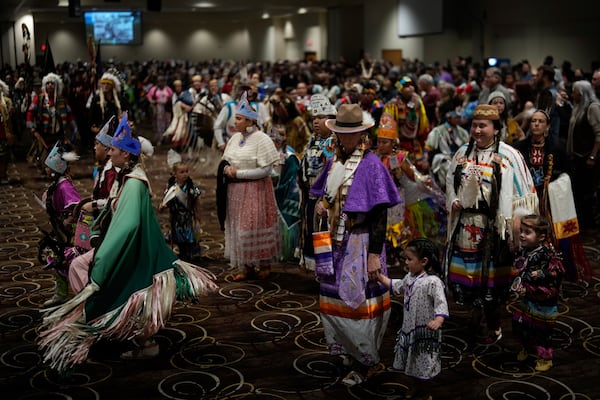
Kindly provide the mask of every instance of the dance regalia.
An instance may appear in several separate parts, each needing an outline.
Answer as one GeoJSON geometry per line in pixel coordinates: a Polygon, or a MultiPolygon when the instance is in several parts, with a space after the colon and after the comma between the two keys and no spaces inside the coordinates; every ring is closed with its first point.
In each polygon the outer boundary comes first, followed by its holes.
{"type": "MultiPolygon", "coordinates": [[[[387,234],[386,232],[387,259],[388,265],[394,265],[399,262],[399,258],[403,248],[408,242],[408,238],[410,234],[405,223],[405,204],[404,197],[401,195],[399,203],[392,207],[388,208],[387,213],[387,234]]],[[[408,154],[404,150],[400,152],[388,155],[379,155],[381,161],[393,178],[400,193],[401,188],[400,183],[397,177],[399,174],[399,169],[408,154]]]]}
{"type": "MultiPolygon", "coordinates": [[[[382,273],[387,274],[384,244],[387,208],[398,204],[400,200],[397,189],[390,175],[376,155],[367,151],[356,150],[344,164],[345,172],[345,180],[338,190],[330,210],[330,226],[332,230],[334,275],[328,276],[319,276],[320,286],[320,308],[326,341],[331,355],[348,354],[365,365],[372,366],[379,362],[378,351],[382,341],[390,314],[391,306],[389,291],[380,283],[367,280],[367,256],[372,246],[380,245],[382,273]]],[[[332,158],[326,165],[310,190],[311,196],[322,198],[326,193],[328,176],[336,160],[332,158]]]]}
{"type": "MultiPolygon", "coordinates": [[[[278,226],[277,208],[274,195],[273,184],[271,178],[267,176],[260,179],[228,179],[227,190],[225,229],[225,257],[230,259],[230,264],[234,267],[257,264],[263,261],[271,261],[280,251],[280,238],[278,226]]],[[[261,131],[256,131],[247,136],[237,133],[229,140],[222,159],[240,170],[248,170],[270,166],[279,160],[279,155],[270,138],[261,131]]]]}
{"type": "Polygon", "coordinates": [[[579,225],[573,201],[565,201],[565,199],[573,199],[571,181],[566,174],[571,173],[568,160],[564,151],[552,142],[552,137],[547,137],[541,146],[532,145],[531,136],[513,146],[522,153],[531,173],[540,202],[540,212],[552,222],[554,244],[563,255],[563,264],[566,270],[565,278],[570,281],[585,281],[590,279],[592,275],[592,268],[584,250],[579,232],[579,225]],[[554,200],[558,205],[553,211],[551,205],[554,200]],[[556,189],[550,191],[550,186],[556,189]]]}
{"type": "Polygon", "coordinates": [[[70,301],[60,306],[45,310],[43,323],[40,328],[38,342],[44,353],[44,361],[49,362],[51,367],[63,372],[86,360],[91,346],[101,339],[125,340],[135,337],[151,337],[163,327],[168,319],[176,300],[195,300],[208,292],[216,289],[213,275],[207,271],[178,259],[164,241],[163,234],[152,206],[147,176],[138,165],[127,175],[118,196],[104,212],[114,213],[111,222],[100,246],[96,251],[88,285],[70,301]]]}
{"type": "Polygon", "coordinates": [[[449,314],[444,285],[439,277],[424,272],[416,276],[408,272],[403,279],[392,279],[392,290],[395,295],[403,295],[404,304],[402,328],[398,331],[395,349],[395,355],[393,365],[395,369],[402,370],[406,375],[420,379],[430,379],[438,375],[441,371],[442,329],[435,330],[429,329],[427,325],[431,320],[431,316],[442,316],[447,319],[449,314]]]}
{"type": "Polygon", "coordinates": [[[463,145],[456,153],[450,165],[446,183],[447,205],[449,211],[448,232],[452,234],[449,239],[447,255],[448,269],[448,281],[457,302],[473,303],[476,299],[486,298],[495,301],[505,300],[513,276],[512,257],[508,249],[508,240],[513,239],[513,219],[517,217],[515,210],[520,209],[529,214],[538,212],[538,200],[531,176],[521,154],[511,146],[500,141],[497,154],[494,150],[495,145],[482,149],[475,148],[467,155],[468,144],[463,145]],[[495,211],[495,220],[491,221],[490,216],[494,214],[490,209],[490,201],[493,189],[501,184],[497,207],[495,211]],[[495,163],[500,163],[501,173],[501,183],[495,182],[494,167],[495,163]],[[456,168],[459,163],[463,165],[461,176],[456,178],[460,185],[455,188],[455,178],[456,168]],[[461,211],[452,210],[452,203],[456,200],[460,200],[463,207],[461,211]]]}
{"type": "Polygon", "coordinates": [[[74,209],[81,199],[80,195],[71,180],[61,175],[56,181],[52,183],[44,193],[42,199],[49,217],[52,228],[52,232],[44,237],[40,243],[40,251],[39,255],[40,261],[46,262],[46,267],[52,267],[56,269],[57,273],[66,278],[68,271],[68,263],[65,258],[65,250],[73,245],[73,237],[75,229],[75,223],[67,223],[66,220],[71,217],[74,209]]]}
{"type": "Polygon", "coordinates": [[[424,154],[424,145],[430,129],[429,124],[423,103],[418,95],[414,94],[409,99],[405,99],[400,96],[396,97],[387,103],[385,107],[385,112],[390,114],[397,123],[399,135],[400,148],[409,152],[411,157],[411,161],[421,158],[424,154]]]}
{"type": "Polygon", "coordinates": [[[515,305],[512,318],[513,326],[513,333],[519,338],[528,351],[534,350],[539,358],[552,359],[553,348],[552,337],[558,313],[558,303],[561,283],[565,270],[559,256],[552,247],[541,245],[520,255],[515,260],[515,266],[519,274],[520,281],[525,293],[521,301],[515,305]],[[536,272],[537,276],[533,277],[532,272],[536,272]]]}
{"type": "Polygon", "coordinates": [[[187,178],[185,182],[180,186],[175,179],[175,177],[171,177],[168,182],[168,186],[165,193],[177,185],[176,194],[174,198],[167,202],[170,214],[171,234],[171,241],[179,247],[180,258],[186,260],[190,260],[194,253],[197,242],[195,224],[196,224],[195,207],[196,202],[202,193],[202,190],[194,184],[191,178],[187,178]]]}

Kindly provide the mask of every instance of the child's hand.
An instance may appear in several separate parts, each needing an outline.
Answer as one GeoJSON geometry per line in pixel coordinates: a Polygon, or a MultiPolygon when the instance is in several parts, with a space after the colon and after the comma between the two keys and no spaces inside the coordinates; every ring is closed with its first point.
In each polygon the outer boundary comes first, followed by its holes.
{"type": "Polygon", "coordinates": [[[444,321],[444,318],[440,316],[439,316],[434,319],[428,322],[427,327],[432,330],[438,330],[442,325],[444,321]]]}
{"type": "Polygon", "coordinates": [[[381,283],[389,289],[391,288],[391,279],[384,274],[383,274],[381,270],[378,270],[374,273],[376,274],[375,279],[381,283]]]}

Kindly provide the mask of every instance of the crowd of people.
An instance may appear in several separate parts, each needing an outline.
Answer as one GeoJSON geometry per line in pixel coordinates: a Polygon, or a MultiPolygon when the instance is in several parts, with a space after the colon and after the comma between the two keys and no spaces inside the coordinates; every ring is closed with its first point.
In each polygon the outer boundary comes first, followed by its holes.
{"type": "Polygon", "coordinates": [[[473,344],[490,345],[503,338],[500,310],[512,292],[523,296],[523,305],[515,313],[515,330],[524,334],[524,347],[517,359],[538,356],[536,370],[547,371],[552,365],[552,345],[547,336],[556,317],[561,279],[584,283],[591,278],[591,267],[581,244],[580,232],[595,228],[598,219],[600,128],[600,69],[587,75],[565,63],[557,68],[550,56],[535,69],[525,60],[514,66],[485,66],[460,57],[446,66],[407,61],[400,67],[365,57],[356,65],[346,62],[306,62],[242,63],[215,61],[201,63],[165,62],[114,64],[95,80],[85,62],[67,63],[44,75],[32,68],[5,69],[6,82],[0,82],[0,180],[8,182],[6,166],[11,153],[21,154],[53,180],[44,201],[55,231],[40,251],[40,261],[57,269],[57,290],[49,305],[39,340],[53,366],[62,369],[84,360],[91,345],[98,340],[137,337],[137,345],[124,357],[153,356],[159,350],[151,338],[165,321],[175,298],[195,298],[214,289],[214,277],[192,264],[201,214],[198,199],[203,191],[192,182],[186,158],[192,158],[201,148],[210,148],[222,158],[217,172],[217,209],[233,280],[269,279],[272,262],[293,262],[314,273],[319,285],[322,325],[330,354],[341,356],[349,371],[342,381],[349,385],[359,384],[383,369],[378,355],[391,310],[390,294],[404,294],[404,322],[398,337],[394,366],[416,379],[414,389],[427,390],[423,383],[440,373],[441,326],[449,316],[446,294],[473,312],[469,328],[473,344]],[[143,157],[151,155],[153,146],[168,146],[171,175],[160,209],[169,209],[176,254],[167,247],[148,197],[152,188],[143,168],[143,157]],[[89,152],[93,149],[98,163],[92,199],[81,200],[70,182],[67,163],[76,160],[71,151],[89,152]],[[161,304],[145,303],[143,298],[159,286],[169,300],[161,304]],[[153,128],[150,140],[135,135],[135,125],[147,123],[153,128]],[[406,264],[403,279],[389,279],[391,268],[406,264]],[[122,235],[140,235],[139,247],[129,246],[122,235]],[[185,289],[170,277],[180,273],[189,281],[185,289]],[[138,313],[149,318],[126,319],[138,313]],[[69,300],[68,290],[80,293],[69,300]],[[151,322],[159,313],[161,324],[151,322]]]}

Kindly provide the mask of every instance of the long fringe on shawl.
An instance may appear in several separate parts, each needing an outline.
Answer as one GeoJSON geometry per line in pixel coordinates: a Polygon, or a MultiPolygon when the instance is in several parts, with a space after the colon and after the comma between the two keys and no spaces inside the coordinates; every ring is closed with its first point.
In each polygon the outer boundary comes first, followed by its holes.
{"type": "Polygon", "coordinates": [[[498,213],[496,220],[496,225],[500,235],[503,240],[507,238],[505,233],[508,232],[510,238],[512,238],[513,231],[514,219],[522,217],[525,213],[534,214],[538,213],[539,207],[539,200],[536,192],[527,194],[522,197],[512,200],[512,215],[508,216],[498,213]]]}
{"type": "Polygon", "coordinates": [[[175,300],[193,301],[216,290],[218,286],[213,282],[216,278],[211,272],[181,260],[176,260],[172,268],[154,276],[152,285],[133,294],[125,304],[89,322],[85,323],[85,301],[100,288],[92,282],[76,296],[68,302],[60,306],[43,310],[44,315],[43,322],[39,329],[38,343],[44,354],[43,359],[52,368],[62,372],[85,361],[92,345],[102,339],[127,340],[137,337],[151,337],[163,327],[170,316],[175,300]]]}

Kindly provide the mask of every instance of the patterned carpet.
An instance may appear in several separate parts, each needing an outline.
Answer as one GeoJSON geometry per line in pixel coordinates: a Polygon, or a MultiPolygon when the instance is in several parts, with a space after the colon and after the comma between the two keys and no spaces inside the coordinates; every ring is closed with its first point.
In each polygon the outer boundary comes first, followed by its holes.
{"type": "MultiPolygon", "coordinates": [[[[237,283],[231,280],[231,269],[223,258],[223,235],[218,226],[215,207],[214,178],[218,156],[207,150],[190,160],[193,179],[206,189],[202,202],[204,211],[202,229],[203,258],[197,263],[213,271],[219,278],[220,291],[196,304],[178,303],[168,324],[157,336],[161,351],[159,357],[149,360],[123,361],[118,356],[128,345],[121,343],[100,343],[93,348],[89,362],[78,367],[68,377],[59,377],[45,366],[34,342],[40,321],[39,306],[52,295],[53,276],[42,270],[37,259],[37,243],[43,230],[49,230],[48,218],[31,193],[41,194],[48,181],[38,178],[38,172],[23,161],[10,167],[11,183],[0,187],[0,392],[3,399],[386,399],[401,398],[411,381],[391,367],[395,334],[401,323],[400,299],[394,299],[392,316],[381,352],[383,362],[388,368],[364,384],[349,388],[340,381],[347,372],[340,359],[327,355],[319,315],[318,286],[311,274],[300,270],[293,263],[276,265],[270,280],[237,283]]],[[[517,346],[510,332],[510,303],[506,309],[503,321],[504,337],[496,346],[467,346],[465,328],[469,313],[450,301],[451,317],[444,326],[443,371],[431,386],[434,399],[492,399],[496,400],[529,399],[600,399],[600,280],[596,278],[587,285],[564,284],[556,336],[555,366],[549,372],[539,373],[534,370],[535,361],[532,357],[522,364],[516,361],[517,346]]],[[[160,148],[146,164],[155,194],[153,201],[157,207],[167,180],[166,149],[160,148]]],[[[92,185],[92,158],[88,156],[73,164],[74,179],[82,195],[89,196],[92,185]]],[[[595,269],[596,277],[600,276],[600,232],[583,237],[595,269]]],[[[168,212],[158,215],[166,232],[168,212]]],[[[402,271],[398,268],[391,271],[393,276],[400,276],[402,271]]]]}

